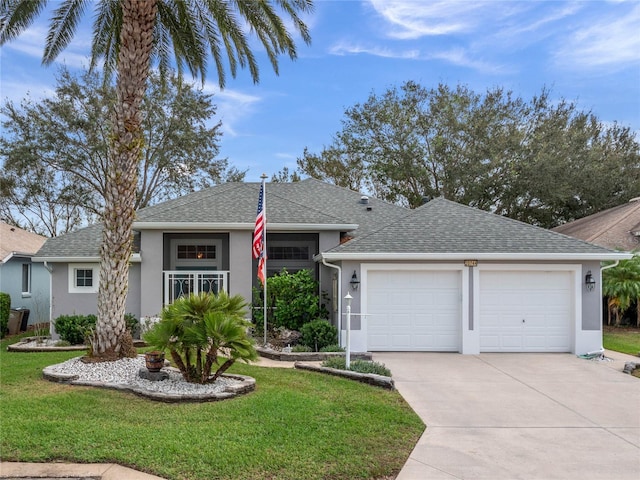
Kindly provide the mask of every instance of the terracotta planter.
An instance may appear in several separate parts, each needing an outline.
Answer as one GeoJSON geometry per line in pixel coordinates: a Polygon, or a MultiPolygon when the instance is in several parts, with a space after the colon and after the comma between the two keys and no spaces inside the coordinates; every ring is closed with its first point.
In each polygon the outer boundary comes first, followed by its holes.
{"type": "Polygon", "coordinates": [[[150,352],[145,352],[145,358],[146,368],[151,372],[157,372],[161,370],[164,366],[165,355],[164,352],[154,351],[150,352]]]}

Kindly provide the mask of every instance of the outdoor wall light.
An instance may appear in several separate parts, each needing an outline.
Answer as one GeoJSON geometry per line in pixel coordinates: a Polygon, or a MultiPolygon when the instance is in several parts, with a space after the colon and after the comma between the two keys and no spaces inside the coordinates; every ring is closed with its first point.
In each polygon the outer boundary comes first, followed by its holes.
{"type": "Polygon", "coordinates": [[[349,281],[351,288],[355,291],[357,291],[359,286],[360,282],[357,277],[356,271],[354,270],[353,274],[352,274],[350,282],[349,281]]]}
{"type": "Polygon", "coordinates": [[[594,290],[596,282],[591,272],[592,271],[588,271],[585,277],[585,283],[587,290],[592,291],[594,290]]]}

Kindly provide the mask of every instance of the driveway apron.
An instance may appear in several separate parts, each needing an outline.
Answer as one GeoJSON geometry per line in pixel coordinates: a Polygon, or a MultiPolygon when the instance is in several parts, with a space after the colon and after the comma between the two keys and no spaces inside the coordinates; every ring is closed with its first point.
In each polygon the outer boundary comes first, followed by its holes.
{"type": "Polygon", "coordinates": [[[621,355],[613,361],[596,361],[581,359],[571,354],[499,354],[464,355],[449,353],[374,353],[374,360],[383,363],[392,371],[397,389],[428,426],[396,480],[456,479],[605,480],[640,480],[640,379],[622,373],[625,360],[635,359],[621,355]]]}

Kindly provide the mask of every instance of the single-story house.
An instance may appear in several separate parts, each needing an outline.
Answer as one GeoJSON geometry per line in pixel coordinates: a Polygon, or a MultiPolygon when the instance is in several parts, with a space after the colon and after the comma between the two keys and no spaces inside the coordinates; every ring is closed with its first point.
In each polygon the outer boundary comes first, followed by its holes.
{"type": "Polygon", "coordinates": [[[556,227],[551,230],[614,250],[635,251],[640,249],[640,197],[636,197],[625,203],[556,227]]]}
{"type": "Polygon", "coordinates": [[[23,310],[22,316],[26,317],[28,325],[49,321],[50,313],[50,276],[42,263],[33,263],[31,259],[46,241],[46,237],[27,231],[0,221],[0,291],[9,294],[11,298],[11,308],[15,310],[23,310]]]}
{"type": "MultiPolygon", "coordinates": [[[[345,295],[351,294],[351,347],[360,351],[447,351],[475,354],[482,352],[573,352],[581,354],[602,348],[600,261],[628,258],[628,254],[619,253],[553,232],[442,199],[434,199],[414,211],[313,179],[290,183],[267,183],[266,188],[268,275],[287,270],[311,269],[330,299],[331,320],[345,336],[345,295]]],[[[251,300],[253,287],[258,287],[256,273],[257,261],[252,258],[252,239],[260,183],[226,183],[140,210],[135,221],[136,253],[132,256],[127,310],[138,316],[153,316],[177,297],[188,292],[225,290],[251,300]]],[[[48,241],[34,259],[45,263],[52,273],[52,315],[96,312],[100,226],[95,225],[48,241]]]]}

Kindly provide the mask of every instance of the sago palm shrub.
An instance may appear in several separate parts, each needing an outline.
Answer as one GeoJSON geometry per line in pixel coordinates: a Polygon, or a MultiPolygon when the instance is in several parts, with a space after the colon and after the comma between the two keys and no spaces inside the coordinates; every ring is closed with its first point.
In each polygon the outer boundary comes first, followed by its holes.
{"type": "Polygon", "coordinates": [[[246,331],[252,324],[245,319],[247,304],[240,295],[230,296],[223,291],[216,295],[205,293],[183,297],[163,309],[160,321],[143,336],[149,345],[156,349],[169,352],[174,363],[178,367],[186,381],[201,384],[213,382],[238,359],[247,362],[258,359],[252,340],[246,331]]]}

